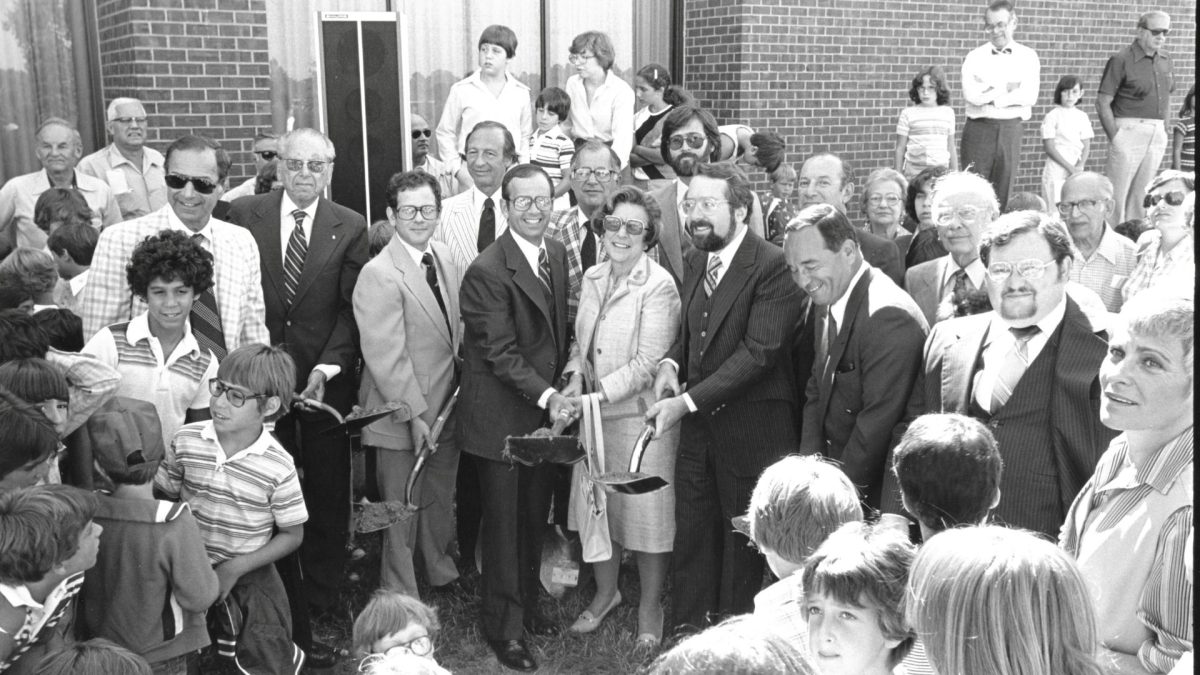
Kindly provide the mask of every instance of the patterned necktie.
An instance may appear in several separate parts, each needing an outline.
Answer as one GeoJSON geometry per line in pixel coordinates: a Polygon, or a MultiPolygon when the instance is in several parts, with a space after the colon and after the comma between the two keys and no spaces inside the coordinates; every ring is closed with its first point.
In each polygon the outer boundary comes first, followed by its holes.
{"type": "Polygon", "coordinates": [[[448,327],[450,330],[450,323],[445,303],[441,293],[433,258],[430,252],[427,252],[422,255],[422,264],[425,269],[425,275],[426,281],[434,295],[448,327]]]}
{"type": "Polygon", "coordinates": [[[1042,330],[1037,325],[1009,329],[1015,339],[1014,347],[1009,350],[999,368],[993,387],[990,412],[994,414],[1008,401],[1019,381],[1029,366],[1028,342],[1042,330]]]}
{"type": "Polygon", "coordinates": [[[721,259],[716,255],[711,255],[708,263],[706,275],[704,281],[704,289],[707,297],[711,297],[718,283],[718,276],[722,266],[721,259]]]}
{"type": "Polygon", "coordinates": [[[553,287],[550,272],[550,268],[546,249],[540,248],[538,254],[538,275],[546,290],[552,295],[553,293],[553,287]]]}
{"type": "Polygon", "coordinates": [[[955,317],[957,313],[957,303],[964,298],[968,290],[968,278],[964,268],[960,268],[952,274],[952,286],[946,290],[936,312],[936,320],[941,321],[955,317]]]}
{"type": "Polygon", "coordinates": [[[495,240],[496,232],[496,225],[494,207],[494,202],[490,197],[485,199],[479,222],[479,226],[477,238],[477,252],[481,253],[495,240]]]}
{"type": "MultiPolygon", "coordinates": [[[[227,350],[218,306],[214,293],[215,286],[195,297],[190,315],[192,331],[200,348],[212,351],[219,361],[225,357],[227,350]]],[[[203,247],[204,236],[199,234],[194,234],[191,239],[203,247]]],[[[214,272],[214,284],[217,276],[214,272]]]]}
{"type": "Polygon", "coordinates": [[[285,305],[290,308],[298,288],[307,251],[307,242],[302,225],[306,215],[305,211],[297,209],[291,213],[295,221],[295,226],[289,239],[285,255],[284,266],[285,305]]]}

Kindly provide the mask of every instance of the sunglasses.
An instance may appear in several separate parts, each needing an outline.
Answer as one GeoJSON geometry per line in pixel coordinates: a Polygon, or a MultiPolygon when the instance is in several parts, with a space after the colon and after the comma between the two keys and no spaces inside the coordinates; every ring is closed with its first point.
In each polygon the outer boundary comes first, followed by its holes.
{"type": "Polygon", "coordinates": [[[679,150],[684,146],[685,142],[692,149],[698,149],[702,147],[707,140],[706,136],[694,133],[690,134],[673,136],[669,139],[669,147],[673,150],[679,150]]]}
{"type": "Polygon", "coordinates": [[[615,233],[619,232],[623,226],[629,236],[638,236],[643,234],[646,229],[646,225],[643,221],[636,219],[624,219],[611,215],[603,218],[602,224],[606,231],[615,233]]]}
{"type": "Polygon", "coordinates": [[[285,158],[283,161],[288,171],[295,172],[301,172],[306,165],[310,173],[315,174],[321,174],[332,161],[314,160],[310,160],[306,161],[297,159],[289,159],[285,158]]]}
{"type": "Polygon", "coordinates": [[[273,160],[278,156],[278,152],[274,151],[257,151],[253,152],[260,157],[265,161],[269,161],[273,160]]]}
{"type": "Polygon", "coordinates": [[[1154,36],[1164,36],[1169,35],[1171,29],[1155,29],[1145,28],[1149,32],[1154,36]]]}
{"type": "Polygon", "coordinates": [[[1171,191],[1160,195],[1146,195],[1143,202],[1143,207],[1147,209],[1152,207],[1165,200],[1168,205],[1173,206],[1178,206],[1182,204],[1186,195],[1183,191],[1171,191]]]}
{"type": "Polygon", "coordinates": [[[423,137],[426,138],[430,138],[433,132],[429,129],[425,129],[423,130],[411,130],[411,137],[415,140],[423,137]]]}
{"type": "Polygon", "coordinates": [[[198,177],[187,177],[172,173],[165,176],[165,183],[170,189],[179,190],[185,189],[189,181],[197,193],[204,195],[212,194],[218,185],[206,178],[198,177]]]}

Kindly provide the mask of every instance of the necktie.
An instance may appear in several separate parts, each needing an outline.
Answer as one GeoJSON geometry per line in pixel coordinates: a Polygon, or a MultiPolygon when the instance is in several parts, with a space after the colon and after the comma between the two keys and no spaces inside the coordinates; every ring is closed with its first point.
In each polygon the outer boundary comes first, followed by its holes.
{"type": "Polygon", "coordinates": [[[827,326],[828,316],[828,306],[823,306],[813,305],[813,331],[815,343],[815,359],[814,364],[820,368],[817,372],[823,374],[826,360],[828,355],[828,330],[827,326]],[[821,327],[825,327],[824,331],[821,327]]]}
{"type": "Polygon", "coordinates": [[[289,240],[285,254],[284,267],[285,306],[290,307],[294,299],[299,283],[307,250],[307,242],[302,225],[306,215],[305,211],[297,209],[291,213],[295,221],[295,225],[289,240]]]}
{"type": "Polygon", "coordinates": [[[477,239],[477,252],[481,253],[495,240],[496,232],[496,227],[494,207],[494,201],[490,197],[485,199],[479,222],[479,227],[477,239]]]}
{"type": "Polygon", "coordinates": [[[547,252],[544,248],[540,248],[538,254],[538,275],[546,290],[552,295],[553,293],[553,287],[551,278],[547,252]]]}
{"type": "Polygon", "coordinates": [[[586,219],[583,224],[585,235],[581,245],[581,266],[583,272],[596,264],[596,242],[594,233],[586,219]]]}
{"type": "Polygon", "coordinates": [[[832,346],[836,338],[838,330],[836,319],[827,310],[825,314],[826,322],[826,332],[823,338],[823,355],[824,361],[821,362],[823,374],[827,368],[832,346]]]}
{"type": "Polygon", "coordinates": [[[711,255],[708,263],[706,275],[704,281],[704,289],[707,297],[711,297],[718,283],[718,276],[722,266],[721,259],[716,255],[711,255]]]}
{"type": "Polygon", "coordinates": [[[940,321],[955,317],[957,313],[957,304],[965,297],[968,290],[968,278],[963,268],[959,268],[951,277],[952,285],[945,293],[936,313],[936,320],[940,321]]]}
{"type": "Polygon", "coordinates": [[[426,281],[434,295],[445,320],[448,328],[451,328],[444,299],[441,293],[433,258],[430,252],[427,252],[422,255],[422,265],[425,269],[425,275],[426,281]]]}
{"type": "Polygon", "coordinates": [[[1042,331],[1037,325],[1020,328],[1009,328],[1015,339],[1013,347],[1005,356],[1000,366],[993,386],[991,411],[993,414],[1001,408],[1011,396],[1020,379],[1029,366],[1028,343],[1034,336],[1042,331]]]}
{"type": "MultiPolygon", "coordinates": [[[[192,331],[201,349],[207,349],[212,351],[219,361],[227,354],[227,350],[221,323],[220,313],[212,287],[197,296],[194,301],[190,315],[192,331]]],[[[204,239],[203,235],[195,234],[191,239],[203,246],[204,239]]]]}

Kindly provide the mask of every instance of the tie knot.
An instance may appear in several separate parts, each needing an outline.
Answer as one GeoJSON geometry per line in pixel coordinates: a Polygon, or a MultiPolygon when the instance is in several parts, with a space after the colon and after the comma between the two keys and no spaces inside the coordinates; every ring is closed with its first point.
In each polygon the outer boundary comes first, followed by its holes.
{"type": "Polygon", "coordinates": [[[539,248],[538,254],[538,258],[539,264],[542,264],[548,262],[547,252],[545,248],[539,248]]]}
{"type": "Polygon", "coordinates": [[[306,217],[306,212],[300,209],[295,209],[291,214],[294,219],[297,226],[301,226],[306,217]]]}
{"type": "Polygon", "coordinates": [[[494,203],[493,198],[487,197],[483,203],[484,209],[494,209],[494,203]]]}
{"type": "Polygon", "coordinates": [[[205,236],[199,233],[195,233],[190,236],[191,241],[202,245],[205,241],[205,236]]]}
{"type": "Polygon", "coordinates": [[[1041,329],[1036,324],[1029,326],[1009,329],[1015,339],[1021,342],[1026,342],[1041,332],[1041,329]]]}
{"type": "Polygon", "coordinates": [[[421,262],[423,266],[429,267],[433,267],[433,258],[430,252],[426,252],[422,255],[421,262]]]}

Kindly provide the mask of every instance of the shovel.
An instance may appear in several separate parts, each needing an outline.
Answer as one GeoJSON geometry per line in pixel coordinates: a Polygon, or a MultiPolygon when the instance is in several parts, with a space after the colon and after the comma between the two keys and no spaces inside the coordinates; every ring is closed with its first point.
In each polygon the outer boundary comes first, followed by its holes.
{"type": "Polygon", "coordinates": [[[562,464],[575,464],[586,456],[578,437],[560,435],[570,422],[569,418],[560,416],[549,429],[542,428],[526,436],[506,436],[502,457],[511,462],[518,462],[527,466],[535,466],[543,462],[562,464]]]}
{"type": "Polygon", "coordinates": [[[627,472],[608,472],[594,478],[594,482],[599,484],[609,491],[630,495],[644,494],[658,490],[668,486],[668,482],[659,476],[642,473],[639,470],[644,452],[649,443],[653,439],[655,426],[647,424],[635,442],[631,456],[627,472]]]}
{"type": "Polygon", "coordinates": [[[389,403],[376,408],[363,410],[359,409],[353,411],[344,417],[333,407],[323,402],[305,398],[298,398],[293,403],[293,407],[326,412],[336,420],[334,424],[319,431],[320,434],[329,434],[339,430],[349,433],[359,430],[378,420],[406,407],[405,404],[399,402],[389,403]]]}

